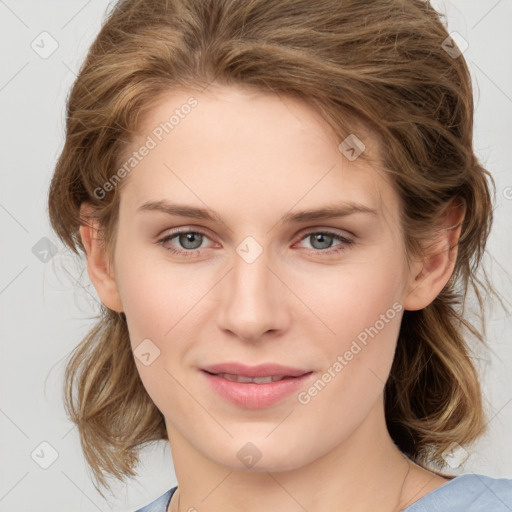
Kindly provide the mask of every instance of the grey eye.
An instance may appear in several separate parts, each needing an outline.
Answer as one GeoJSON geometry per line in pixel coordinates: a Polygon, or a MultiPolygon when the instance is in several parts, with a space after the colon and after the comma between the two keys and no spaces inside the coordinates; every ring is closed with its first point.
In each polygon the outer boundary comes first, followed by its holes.
{"type": "Polygon", "coordinates": [[[191,250],[199,248],[202,244],[203,239],[203,235],[199,233],[193,232],[187,233],[182,233],[178,235],[178,239],[181,246],[186,249],[191,249],[191,250]]]}
{"type": "Polygon", "coordinates": [[[324,233],[317,233],[309,235],[310,242],[315,249],[326,249],[331,247],[334,237],[331,235],[324,233]],[[314,244],[317,243],[317,246],[314,244]]]}

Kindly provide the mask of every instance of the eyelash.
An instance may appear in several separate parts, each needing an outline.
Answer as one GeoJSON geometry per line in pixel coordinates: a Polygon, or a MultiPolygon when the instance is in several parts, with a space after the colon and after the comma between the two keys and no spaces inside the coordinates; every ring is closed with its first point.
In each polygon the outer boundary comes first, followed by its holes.
{"type": "MultiPolygon", "coordinates": [[[[336,240],[343,242],[337,249],[327,249],[323,250],[313,249],[308,249],[316,254],[322,254],[331,255],[340,253],[346,250],[354,241],[338,234],[327,230],[313,230],[304,234],[299,241],[302,241],[314,234],[319,234],[331,236],[336,240]]],[[[199,234],[207,238],[209,238],[206,234],[200,231],[188,229],[190,230],[184,230],[176,231],[166,236],[157,243],[161,244],[170,253],[189,258],[194,257],[198,257],[198,253],[200,253],[201,249],[181,250],[165,247],[164,244],[182,234],[192,233],[195,234],[199,234]]]]}

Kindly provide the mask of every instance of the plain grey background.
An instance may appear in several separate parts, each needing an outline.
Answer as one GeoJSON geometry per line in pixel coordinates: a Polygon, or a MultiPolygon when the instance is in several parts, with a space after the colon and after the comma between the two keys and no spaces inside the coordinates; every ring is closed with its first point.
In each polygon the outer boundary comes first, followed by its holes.
{"type": "MultiPolygon", "coordinates": [[[[63,362],[94,322],[98,298],[85,269],[57,240],[49,226],[46,210],[47,188],[64,139],[65,100],[76,73],[99,27],[108,4],[105,0],[0,0],[0,38],[2,61],[0,68],[1,153],[0,222],[1,231],[0,274],[1,351],[0,366],[0,511],[132,511],[149,502],[176,484],[168,443],[162,442],[143,451],[137,479],[129,481],[127,486],[114,482],[114,497],[105,501],[94,489],[81,450],[76,428],[67,420],[61,403],[63,362]]],[[[497,186],[495,222],[485,263],[508,307],[512,309],[512,237],[509,230],[512,217],[512,58],[512,0],[439,0],[433,4],[447,15],[449,30],[458,32],[468,44],[464,54],[473,75],[476,103],[475,148],[484,165],[492,171],[497,186]]],[[[489,421],[489,433],[469,450],[469,456],[453,473],[475,472],[512,479],[512,342],[512,320],[497,304],[487,312],[489,352],[480,351],[476,362],[481,373],[489,421]]]]}

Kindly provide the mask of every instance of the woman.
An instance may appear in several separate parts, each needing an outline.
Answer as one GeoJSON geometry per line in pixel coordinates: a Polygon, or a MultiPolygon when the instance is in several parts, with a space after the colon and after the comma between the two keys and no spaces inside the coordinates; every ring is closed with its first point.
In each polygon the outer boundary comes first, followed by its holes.
{"type": "Polygon", "coordinates": [[[73,354],[66,371],[67,408],[80,433],[84,453],[100,485],[107,486],[105,475],[134,476],[140,446],[162,438],[170,443],[178,485],[140,511],[371,511],[512,510],[512,481],[477,474],[456,476],[442,470],[486,430],[480,387],[466,338],[469,332],[484,340],[463,313],[464,300],[472,285],[478,291],[477,270],[492,222],[491,177],[478,161],[472,147],[473,101],[468,68],[432,6],[422,0],[330,1],[126,0],[116,3],[92,47],[69,96],[66,141],[50,188],[49,209],[53,229],[73,251],[86,253],[89,274],[104,307],[99,322],[73,354]]]}

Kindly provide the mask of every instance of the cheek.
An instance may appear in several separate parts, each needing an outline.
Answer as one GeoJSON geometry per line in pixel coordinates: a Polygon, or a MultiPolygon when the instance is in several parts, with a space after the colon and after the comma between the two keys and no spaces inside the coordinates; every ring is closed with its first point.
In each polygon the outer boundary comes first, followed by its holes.
{"type": "Polygon", "coordinates": [[[184,365],[188,364],[187,355],[197,336],[198,329],[205,320],[206,295],[218,279],[218,275],[209,271],[192,270],[191,264],[188,272],[178,265],[172,264],[162,256],[155,257],[153,250],[132,248],[122,251],[123,244],[119,244],[119,256],[116,262],[116,277],[129,332],[130,341],[138,371],[145,388],[159,408],[169,403],[169,397],[173,396],[174,401],[182,394],[182,390],[172,376],[177,374],[184,365]],[[148,352],[150,356],[140,357],[148,352]]]}
{"type": "Polygon", "coordinates": [[[356,274],[338,281],[328,289],[323,299],[318,299],[318,307],[323,321],[335,334],[322,329],[327,335],[319,337],[320,326],[316,331],[316,339],[325,340],[316,347],[322,353],[323,368],[319,371],[318,379],[308,388],[304,389],[298,398],[301,406],[298,410],[300,420],[307,424],[307,430],[313,438],[323,439],[326,451],[334,443],[342,440],[361,424],[381,397],[393,360],[402,314],[402,309],[393,279],[382,279],[376,283],[374,274],[369,272],[364,276],[356,274]],[[324,298],[330,294],[332,300],[324,298]]]}
{"type": "Polygon", "coordinates": [[[187,323],[187,313],[200,301],[203,286],[201,280],[190,280],[194,276],[189,272],[185,272],[178,265],[172,264],[165,259],[165,255],[155,255],[155,249],[144,247],[126,247],[126,251],[121,250],[124,245],[120,244],[119,255],[116,265],[116,275],[120,296],[127,319],[132,346],[136,346],[141,340],[146,338],[155,339],[155,343],[160,343],[172,335],[173,330],[181,328],[187,323]]]}
{"type": "MultiPolygon", "coordinates": [[[[325,340],[315,349],[322,352],[324,361],[323,376],[330,391],[325,392],[325,398],[345,407],[358,409],[366,407],[381,391],[388,376],[393,359],[402,316],[401,293],[403,285],[403,273],[396,254],[385,258],[379,257],[359,261],[336,270],[330,269],[323,274],[319,273],[312,279],[303,282],[298,292],[307,298],[307,302],[321,322],[314,321],[315,327],[308,334],[313,339],[325,340]]],[[[320,382],[318,389],[324,390],[320,382]]],[[[313,396],[316,390],[311,390],[313,396]]]]}
{"type": "Polygon", "coordinates": [[[403,288],[403,275],[402,268],[396,264],[396,256],[383,259],[378,256],[374,258],[367,257],[338,267],[318,268],[316,272],[311,272],[307,278],[296,276],[292,279],[294,291],[309,308],[309,312],[303,308],[302,320],[308,314],[314,320],[315,328],[324,330],[324,339],[333,340],[331,344],[341,348],[362,333],[360,337],[364,339],[364,333],[377,323],[377,329],[387,336],[396,337],[398,327],[396,318],[401,310],[401,292],[403,288]]]}

